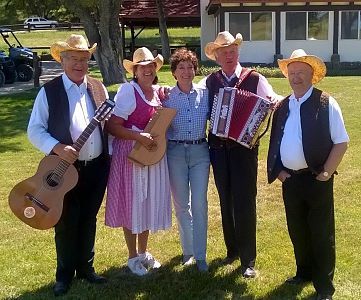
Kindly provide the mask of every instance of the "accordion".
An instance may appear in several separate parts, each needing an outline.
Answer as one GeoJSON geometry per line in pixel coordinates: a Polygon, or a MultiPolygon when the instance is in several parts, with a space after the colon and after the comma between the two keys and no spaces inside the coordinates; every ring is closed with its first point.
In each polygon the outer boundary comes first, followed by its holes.
{"type": "Polygon", "coordinates": [[[265,123],[269,120],[271,113],[271,101],[263,98],[253,93],[235,88],[226,87],[224,88],[220,88],[218,96],[215,96],[212,108],[210,123],[210,132],[216,136],[231,139],[248,148],[253,148],[264,133],[260,134],[265,123]]]}

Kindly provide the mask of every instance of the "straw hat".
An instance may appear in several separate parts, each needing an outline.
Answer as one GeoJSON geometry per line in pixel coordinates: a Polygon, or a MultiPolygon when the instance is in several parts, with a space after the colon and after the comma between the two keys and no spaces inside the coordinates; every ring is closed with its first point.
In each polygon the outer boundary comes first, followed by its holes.
{"type": "Polygon", "coordinates": [[[239,33],[237,33],[235,38],[230,32],[226,31],[222,31],[224,32],[220,32],[214,42],[212,42],[208,43],[205,47],[205,53],[208,58],[212,60],[216,60],[215,53],[216,50],[220,48],[226,47],[231,45],[235,45],[240,46],[241,42],[242,43],[243,39],[242,35],[239,33]]]}
{"type": "Polygon", "coordinates": [[[285,77],[288,78],[288,65],[293,62],[301,62],[306,63],[312,67],[313,71],[313,73],[312,84],[316,84],[324,78],[326,74],[326,66],[322,60],[318,57],[313,55],[309,55],[302,49],[298,49],[293,51],[289,59],[278,59],[278,64],[280,69],[285,77]]]}
{"type": "Polygon", "coordinates": [[[149,49],[145,47],[141,47],[136,50],[133,55],[133,59],[132,61],[125,59],[123,61],[123,65],[127,72],[133,75],[133,69],[135,65],[146,65],[152,63],[156,63],[156,72],[162,67],[163,63],[163,56],[159,54],[154,58],[153,54],[152,53],[149,49]]]}
{"type": "Polygon", "coordinates": [[[65,42],[59,41],[53,44],[50,49],[50,52],[52,56],[57,62],[61,62],[60,55],[61,52],[68,51],[84,51],[89,52],[91,55],[96,49],[97,44],[95,42],[91,48],[88,47],[88,44],[85,38],[81,35],[72,34],[67,38],[65,42]]]}

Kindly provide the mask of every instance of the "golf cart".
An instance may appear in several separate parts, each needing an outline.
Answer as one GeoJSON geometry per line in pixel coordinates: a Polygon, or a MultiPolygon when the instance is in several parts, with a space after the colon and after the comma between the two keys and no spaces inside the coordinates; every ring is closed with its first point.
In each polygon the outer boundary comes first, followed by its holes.
{"type": "Polygon", "coordinates": [[[33,77],[34,70],[33,69],[33,54],[31,50],[22,46],[20,42],[17,38],[12,30],[4,28],[0,28],[0,33],[3,39],[9,48],[9,55],[10,59],[14,62],[17,74],[18,81],[30,81],[33,77]]]}
{"type": "Polygon", "coordinates": [[[0,87],[5,83],[14,83],[17,78],[17,73],[16,71],[14,62],[2,51],[0,51],[0,87]]]}

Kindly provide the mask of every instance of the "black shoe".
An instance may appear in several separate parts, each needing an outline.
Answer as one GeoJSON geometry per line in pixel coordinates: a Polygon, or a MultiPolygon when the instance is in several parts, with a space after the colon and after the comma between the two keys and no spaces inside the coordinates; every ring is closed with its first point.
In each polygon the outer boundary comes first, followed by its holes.
{"type": "Polygon", "coordinates": [[[246,268],[242,268],[242,276],[245,278],[255,278],[257,274],[256,269],[255,271],[254,267],[248,267],[246,268]]]}
{"type": "Polygon", "coordinates": [[[316,300],[332,300],[332,295],[318,294],[317,293],[316,300]]]}
{"type": "Polygon", "coordinates": [[[229,265],[231,264],[239,258],[236,256],[228,256],[224,259],[223,259],[221,263],[223,264],[221,265],[229,265]]]}
{"type": "Polygon", "coordinates": [[[306,284],[310,282],[311,282],[311,280],[306,278],[304,278],[300,276],[296,275],[296,276],[289,278],[285,281],[285,283],[293,285],[299,285],[306,284]]]}
{"type": "Polygon", "coordinates": [[[63,282],[57,280],[53,288],[54,295],[55,297],[65,295],[68,291],[70,287],[70,284],[63,282]]]}
{"type": "Polygon", "coordinates": [[[82,274],[77,274],[77,277],[81,279],[85,279],[87,281],[92,284],[102,284],[107,282],[107,279],[105,277],[97,275],[95,272],[88,272],[90,273],[82,274]]]}

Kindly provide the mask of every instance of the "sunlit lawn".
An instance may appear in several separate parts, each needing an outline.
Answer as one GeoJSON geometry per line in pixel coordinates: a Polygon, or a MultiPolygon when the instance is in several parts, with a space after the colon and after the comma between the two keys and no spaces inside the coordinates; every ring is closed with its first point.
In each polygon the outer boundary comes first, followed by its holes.
{"type": "MultiPolygon", "coordinates": [[[[130,275],[126,268],[127,252],[121,230],[104,227],[104,206],[99,213],[95,266],[97,271],[109,278],[109,283],[100,287],[95,287],[76,279],[68,295],[68,299],[246,299],[312,299],[314,291],[313,286],[307,286],[303,289],[283,285],[284,280],[289,276],[294,274],[295,268],[291,244],[287,232],[279,184],[267,185],[265,165],[268,135],[262,140],[259,158],[258,205],[258,250],[257,267],[260,275],[254,280],[246,280],[242,278],[237,261],[231,266],[222,266],[219,261],[226,255],[221,228],[218,200],[212,176],[209,185],[209,214],[208,259],[211,271],[207,274],[199,274],[193,267],[185,268],[180,265],[180,249],[177,230],[174,217],[171,230],[151,235],[150,242],[150,252],[164,264],[162,269],[144,278],[136,278],[130,275]]],[[[27,140],[25,131],[36,90],[21,94],[0,97],[0,242],[0,298],[47,299],[52,297],[52,286],[54,282],[55,262],[55,255],[52,230],[44,231],[35,230],[23,224],[13,215],[8,207],[7,198],[10,190],[17,182],[34,174],[42,154],[33,148],[27,140]]],[[[361,137],[360,128],[361,94],[360,77],[335,77],[326,79],[318,86],[334,96],[341,105],[351,141],[350,146],[340,167],[335,186],[337,265],[335,276],[336,293],[334,299],[361,299],[361,220],[361,137]]],[[[287,94],[289,89],[285,79],[269,79],[275,90],[282,94],[287,94]]],[[[164,71],[159,74],[161,84],[175,84],[170,73],[164,71]]],[[[116,91],[117,86],[112,86],[109,90],[116,91]]]]}

